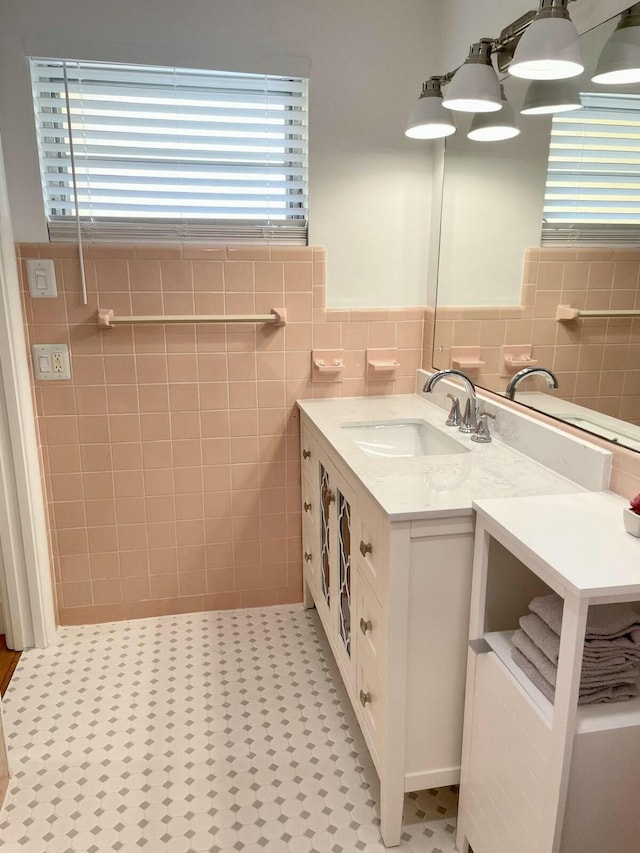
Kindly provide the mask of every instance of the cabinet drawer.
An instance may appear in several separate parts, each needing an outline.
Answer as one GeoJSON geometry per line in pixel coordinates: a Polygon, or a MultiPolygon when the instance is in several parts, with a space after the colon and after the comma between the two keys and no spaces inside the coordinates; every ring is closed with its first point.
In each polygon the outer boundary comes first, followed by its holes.
{"type": "Polygon", "coordinates": [[[387,516],[368,502],[363,501],[359,506],[359,519],[354,544],[359,566],[362,574],[367,580],[378,599],[384,604],[386,596],[389,572],[389,526],[387,516]]]}
{"type": "Polygon", "coordinates": [[[357,655],[365,654],[369,657],[372,666],[378,679],[382,677],[381,664],[383,650],[385,627],[383,623],[383,610],[370,587],[368,582],[359,570],[356,588],[356,614],[355,629],[357,640],[357,655]]]}
{"type": "Polygon", "coordinates": [[[316,520],[318,507],[316,507],[318,490],[316,486],[315,490],[309,477],[303,475],[301,482],[301,494],[302,516],[303,520],[308,519],[317,524],[316,520]]]}
{"type": "Polygon", "coordinates": [[[317,475],[319,454],[317,445],[307,429],[303,429],[301,433],[301,466],[303,475],[309,478],[310,482],[314,482],[314,479],[317,475]]]}
{"type": "Polygon", "coordinates": [[[365,732],[369,737],[373,747],[372,756],[375,762],[380,760],[383,741],[383,730],[386,710],[384,697],[379,679],[376,676],[366,655],[359,655],[356,660],[356,700],[365,732]]]}
{"type": "Polygon", "coordinates": [[[319,579],[319,541],[315,525],[311,517],[306,516],[303,512],[302,534],[303,558],[303,568],[308,575],[312,575],[315,579],[319,579]]]}

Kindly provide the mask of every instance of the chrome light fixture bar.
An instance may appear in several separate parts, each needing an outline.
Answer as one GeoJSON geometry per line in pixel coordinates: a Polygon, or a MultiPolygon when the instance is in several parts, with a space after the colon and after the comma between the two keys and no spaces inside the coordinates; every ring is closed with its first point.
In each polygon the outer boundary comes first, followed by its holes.
{"type": "Polygon", "coordinates": [[[619,85],[640,82],[640,3],[636,3],[622,14],[616,29],[607,42],[602,50],[594,76],[591,78],[593,82],[606,85],[619,85]]]}
{"type": "Polygon", "coordinates": [[[540,9],[519,40],[509,67],[510,74],[519,78],[538,80],[553,80],[569,78],[580,75],[584,70],[580,55],[577,30],[570,17],[567,7],[569,0],[540,0],[540,9]]]}
{"type": "Polygon", "coordinates": [[[468,56],[463,65],[454,72],[453,77],[447,88],[446,95],[443,100],[443,105],[448,109],[456,111],[481,113],[499,111],[502,107],[499,81],[491,59],[493,43],[490,39],[483,39],[476,43],[471,45],[468,56]]]}
{"type": "Polygon", "coordinates": [[[475,114],[467,136],[470,140],[483,142],[501,141],[518,136],[521,132],[516,120],[514,111],[506,98],[503,85],[500,85],[502,108],[499,112],[475,114]]]}
{"type": "Polygon", "coordinates": [[[456,130],[450,113],[443,105],[443,98],[441,90],[442,78],[434,76],[424,83],[420,97],[414,106],[410,115],[405,135],[410,138],[417,139],[431,139],[442,138],[452,135],[456,130]]]}

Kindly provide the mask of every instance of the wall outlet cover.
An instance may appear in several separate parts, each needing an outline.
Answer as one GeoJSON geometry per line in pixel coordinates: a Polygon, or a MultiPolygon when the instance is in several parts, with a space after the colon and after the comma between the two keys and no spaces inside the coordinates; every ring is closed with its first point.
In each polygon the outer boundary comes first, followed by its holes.
{"type": "Polygon", "coordinates": [[[32,347],[33,362],[35,379],[41,381],[50,381],[71,380],[69,351],[68,346],[61,344],[39,344],[32,347]]]}

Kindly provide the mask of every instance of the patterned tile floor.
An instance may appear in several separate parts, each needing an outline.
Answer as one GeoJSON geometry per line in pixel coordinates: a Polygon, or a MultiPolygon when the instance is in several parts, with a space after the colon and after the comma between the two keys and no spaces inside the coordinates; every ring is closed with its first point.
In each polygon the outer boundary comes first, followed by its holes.
{"type": "MultiPolygon", "coordinates": [[[[5,698],[5,723],[14,775],[6,806],[0,816],[1,853],[142,853],[189,853],[197,851],[243,851],[247,853],[380,853],[377,778],[314,611],[286,607],[194,614],[62,630],[58,646],[24,653],[5,698]]],[[[447,853],[454,850],[456,790],[444,789],[407,796],[401,850],[417,853],[447,853]]]]}

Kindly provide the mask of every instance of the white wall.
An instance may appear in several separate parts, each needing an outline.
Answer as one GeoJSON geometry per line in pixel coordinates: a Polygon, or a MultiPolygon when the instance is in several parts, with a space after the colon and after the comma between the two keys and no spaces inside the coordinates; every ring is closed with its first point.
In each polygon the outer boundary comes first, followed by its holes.
{"type": "Polygon", "coordinates": [[[14,231],[17,241],[47,240],[41,197],[26,55],[34,55],[201,67],[254,72],[310,75],[310,241],[328,249],[329,302],[336,306],[375,306],[424,304],[426,288],[431,201],[431,159],[429,146],[403,137],[407,116],[424,78],[428,55],[438,42],[438,0],[320,0],[63,0],[2,0],[0,7],[0,129],[4,144],[14,231]]]}

